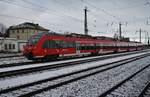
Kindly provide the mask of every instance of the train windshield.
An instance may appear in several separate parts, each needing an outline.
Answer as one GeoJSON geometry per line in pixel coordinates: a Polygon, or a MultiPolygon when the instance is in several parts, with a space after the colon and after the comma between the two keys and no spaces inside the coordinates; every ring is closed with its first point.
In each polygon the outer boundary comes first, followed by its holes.
{"type": "Polygon", "coordinates": [[[40,39],[42,37],[43,33],[38,33],[38,34],[30,37],[28,41],[28,45],[36,45],[40,39]]]}

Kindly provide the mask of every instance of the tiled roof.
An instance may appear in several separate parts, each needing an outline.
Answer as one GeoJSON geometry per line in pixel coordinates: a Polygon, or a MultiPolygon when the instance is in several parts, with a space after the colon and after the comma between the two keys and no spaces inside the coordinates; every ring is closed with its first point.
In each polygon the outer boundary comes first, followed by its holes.
{"type": "Polygon", "coordinates": [[[9,29],[19,29],[26,28],[35,29],[42,30],[49,31],[49,30],[41,26],[38,25],[40,24],[29,23],[31,22],[26,22],[18,25],[12,26],[11,25],[9,29]]]}

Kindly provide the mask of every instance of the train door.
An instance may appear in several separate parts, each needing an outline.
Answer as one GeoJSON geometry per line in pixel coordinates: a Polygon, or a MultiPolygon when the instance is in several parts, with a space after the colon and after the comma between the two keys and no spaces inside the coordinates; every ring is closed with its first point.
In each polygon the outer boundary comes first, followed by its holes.
{"type": "Polygon", "coordinates": [[[79,55],[80,55],[80,43],[77,43],[76,41],[76,54],[79,55]]]}

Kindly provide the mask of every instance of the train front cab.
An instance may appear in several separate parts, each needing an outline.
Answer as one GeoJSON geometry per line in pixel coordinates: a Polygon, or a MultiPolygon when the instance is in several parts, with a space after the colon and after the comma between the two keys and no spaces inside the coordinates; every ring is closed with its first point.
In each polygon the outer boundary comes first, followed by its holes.
{"type": "Polygon", "coordinates": [[[29,38],[27,43],[26,46],[24,46],[23,54],[27,59],[32,60],[36,59],[40,57],[42,57],[41,48],[40,47],[40,43],[42,39],[43,34],[41,33],[37,33],[39,34],[34,35],[29,38]]]}

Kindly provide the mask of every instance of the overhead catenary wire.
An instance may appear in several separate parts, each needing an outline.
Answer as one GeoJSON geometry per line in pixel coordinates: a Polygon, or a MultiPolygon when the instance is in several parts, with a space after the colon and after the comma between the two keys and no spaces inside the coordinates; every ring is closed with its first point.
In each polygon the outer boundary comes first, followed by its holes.
{"type": "MultiPolygon", "coordinates": [[[[89,11],[89,16],[91,16],[96,17],[94,18],[96,19],[89,20],[91,19],[88,20],[89,24],[90,25],[92,25],[95,29],[97,26],[95,21],[94,23],[92,22],[98,19],[95,18],[100,17],[101,16],[96,14],[91,10],[93,9],[91,9],[87,11],[89,11]]],[[[65,6],[66,6],[65,3],[66,2],[61,1],[63,2],[59,2],[56,0],[52,0],[55,2],[60,5],[65,6]]],[[[104,26],[106,22],[107,24],[108,20],[102,17],[100,18],[102,18],[101,21],[102,19],[105,23],[104,22],[104,26]]],[[[75,9],[77,8],[73,6],[70,8],[75,9]]],[[[71,10],[69,9],[68,9],[69,11],[71,10]]],[[[82,1],[81,3],[83,3],[82,1]]],[[[83,7],[85,7],[84,5],[83,7]]],[[[79,0],[79,1],[80,1],[81,0],[79,0]]],[[[78,7],[78,6],[77,5],[77,7],[78,7]]]]}
{"type": "MultiPolygon", "coordinates": [[[[124,7],[119,7],[119,6],[119,2],[118,4],[119,0],[115,1],[117,0],[113,0],[112,3],[115,4],[117,7],[118,5],[118,8],[116,9],[123,10],[130,9],[139,7],[144,6],[148,5],[147,4],[147,2],[143,0],[144,2],[142,4],[141,2],[139,3],[136,2],[136,5],[134,2],[134,5],[129,6],[131,5],[124,7]],[[114,3],[114,2],[115,2],[116,3],[114,3]]],[[[110,0],[110,1],[111,1],[112,0],[110,0]]],[[[142,0],[141,0],[141,1],[142,1],[142,0]]]]}
{"type": "MultiPolygon", "coordinates": [[[[90,9],[89,15],[91,20],[88,21],[90,26],[92,27],[88,27],[93,29],[91,30],[101,30],[101,28],[103,25],[102,26],[100,25],[105,23],[105,24],[109,22],[109,25],[111,25],[115,23],[117,23],[117,21],[119,17],[119,16],[116,15],[112,12],[104,8],[100,8],[100,7],[95,5],[93,1],[91,2],[88,0],[79,0],[81,5],[81,3],[82,1],[84,6],[85,4],[89,6],[89,11],[90,9]],[[105,15],[99,15],[100,12],[102,12],[108,16],[113,17],[111,18],[107,18],[103,17],[105,15]],[[100,22],[103,21],[101,20],[105,21],[107,22],[100,22]],[[99,25],[99,22],[102,23],[99,25]],[[101,16],[101,17],[97,17],[99,16],[97,15],[101,16]],[[100,18],[102,17],[103,18],[103,19],[100,18]],[[97,20],[96,21],[96,22],[93,21],[97,20]],[[113,21],[114,17],[115,21],[114,19],[113,21]],[[112,22],[110,21],[112,20],[112,22]]],[[[2,2],[17,6],[32,10],[43,13],[47,15],[47,14],[51,14],[56,16],[61,17],[63,16],[68,17],[68,20],[72,20],[76,22],[80,22],[81,25],[82,19],[78,19],[81,17],[76,17],[76,15],[61,12],[62,10],[61,8],[61,11],[60,12],[57,10],[43,5],[38,2],[36,2],[28,0],[21,0],[18,2],[17,0],[0,0],[0,2],[3,1],[2,2]],[[59,12],[56,12],[57,11],[59,12]]],[[[32,17],[27,17],[27,19],[25,16],[17,18],[20,19],[25,17],[25,19],[23,20],[34,21],[32,20],[38,21],[49,24],[53,24],[47,21],[44,21],[42,20],[43,18],[40,20],[38,20],[38,15],[36,18],[32,17]],[[29,19],[32,18],[34,19],[29,19]]],[[[63,1],[59,3],[62,4],[62,7],[65,6],[63,7],[69,10],[69,11],[73,11],[69,9],[74,9],[79,6],[72,5],[73,8],[68,9],[68,8],[72,6],[66,7],[68,6],[65,5],[65,1],[63,1]]],[[[138,17],[138,15],[134,20],[139,23],[139,21],[142,21],[146,18],[142,17],[138,17]]],[[[10,18],[14,15],[14,17],[16,16],[14,13],[13,15],[11,14],[10,18]]],[[[129,25],[130,23],[132,26],[133,22],[134,24],[136,23],[132,21],[132,25],[130,21],[129,25]]],[[[106,25],[106,27],[108,31],[108,27],[106,25]]],[[[135,5],[139,3],[135,2],[137,3],[133,5],[135,5]]],[[[9,17],[8,15],[6,18],[9,17]]],[[[143,5],[143,4],[144,3],[140,4],[143,5]]],[[[4,12],[3,12],[1,13],[6,13],[4,12]]],[[[144,17],[149,17],[147,16],[146,16],[144,17]]],[[[55,3],[54,1],[53,3],[55,3]]],[[[81,10],[83,10],[82,8],[81,10]]],[[[18,16],[20,16],[19,14],[18,16]]],[[[57,25],[56,23],[55,25],[57,25]]],[[[63,26],[62,24],[61,26],[63,26]]],[[[69,26],[71,26],[70,24],[69,26]]],[[[82,12],[81,13],[82,15],[82,12]]],[[[144,22],[145,24],[145,21],[144,22]]],[[[147,23],[148,25],[148,22],[147,23]]],[[[59,27],[59,24],[58,25],[59,27]]]]}
{"type": "MultiPolygon", "coordinates": [[[[42,12],[52,15],[52,14],[56,16],[60,17],[64,16],[69,18],[73,20],[78,22],[82,22],[83,21],[75,17],[62,13],[58,12],[60,13],[57,13],[56,10],[51,10],[45,7],[44,7],[40,6],[40,9],[38,7],[38,9],[33,7],[29,7],[29,6],[28,7],[24,5],[20,5],[14,2],[15,1],[5,0],[0,0],[0,2],[2,2],[13,5],[17,6],[28,9],[33,10],[38,12],[42,12]],[[45,8],[46,10],[43,9],[45,8]]],[[[26,0],[26,4],[28,2],[28,4],[29,4],[33,5],[33,3],[30,3],[27,1],[26,0]]],[[[39,7],[39,5],[34,4],[34,7],[35,6],[39,7]]],[[[25,0],[21,0],[23,1],[25,0]]]]}
{"type": "MultiPolygon", "coordinates": [[[[62,27],[66,27],[64,28],[67,29],[69,28],[67,27],[71,28],[71,25],[70,24],[67,26],[61,24],[55,23],[57,24],[46,21],[44,21],[40,19],[37,19],[33,18],[35,19],[30,19],[30,17],[25,18],[21,16],[22,17],[16,16],[16,13],[13,17],[12,13],[11,15],[7,14],[1,14],[0,16],[2,17],[3,16],[5,18],[14,18],[19,20],[19,19],[27,21],[33,21],[31,22],[35,21],[38,22],[38,21],[43,23],[47,25],[54,26],[52,25],[56,26],[57,30],[59,29],[62,30],[62,27]],[[58,27],[60,28],[57,28],[58,27]]],[[[19,3],[16,3],[15,0],[11,1],[9,0],[0,0],[0,2],[3,1],[2,2],[12,5],[24,8],[32,10],[39,12],[41,12],[42,11],[43,13],[43,9],[37,9],[37,8],[24,5],[21,4],[20,6],[19,3]]],[[[82,22],[78,19],[72,18],[71,17],[67,17],[68,16],[61,14],[61,16],[59,12],[59,14],[55,11],[50,11],[49,9],[49,12],[44,11],[44,13],[51,14],[49,15],[54,14],[56,16],[61,17],[65,16],[68,18],[70,18],[70,19],[75,21],[76,22],[82,22]]],[[[70,30],[66,30],[68,31],[70,30]]]]}
{"type": "MultiPolygon", "coordinates": [[[[87,1],[83,0],[80,0],[83,2],[94,8],[103,12],[108,15],[113,17],[117,20],[118,18],[118,20],[120,19],[116,16],[109,13],[103,9],[99,8],[92,4],[87,1]]],[[[128,22],[126,21],[125,23],[127,27],[128,22]]],[[[143,3],[142,5],[144,5],[143,3]]],[[[140,5],[141,5],[141,4],[140,3],[140,5]]],[[[113,23],[113,22],[112,21],[112,23],[113,23]]]]}
{"type": "Polygon", "coordinates": [[[81,0],[82,2],[96,9],[97,10],[98,10],[106,14],[107,15],[112,17],[116,19],[116,20],[121,19],[116,16],[112,14],[111,14],[104,9],[97,7],[94,5],[84,0],[81,0]]]}
{"type": "MultiPolygon", "coordinates": [[[[26,0],[21,0],[24,2],[33,6],[37,7],[38,8],[39,7],[43,9],[46,9],[46,11],[51,12],[57,12],[57,10],[48,8],[44,6],[39,5],[41,4],[34,3],[30,1],[26,0]]],[[[82,22],[82,20],[77,18],[78,17],[71,16],[73,15],[66,14],[60,11],[59,14],[66,16],[76,21],[82,22]]]]}
{"type": "MultiPolygon", "coordinates": [[[[109,16],[114,18],[117,22],[119,20],[121,19],[116,16],[112,14],[111,14],[104,9],[98,7],[90,3],[86,0],[87,1],[83,0],[79,0],[82,2],[90,6],[98,11],[100,11],[109,16]]],[[[105,20],[107,23],[105,23],[108,24],[108,22],[109,21],[105,20]]],[[[98,17],[94,14],[91,15],[95,15],[93,16],[98,17]]],[[[94,25],[96,29],[96,24],[94,24],[94,25]]],[[[106,25],[107,27],[108,29],[108,26],[106,25]]],[[[103,21],[104,21],[104,20],[103,19],[103,21]]]]}
{"type": "MultiPolygon", "coordinates": [[[[58,27],[65,27],[65,26],[60,24],[56,24],[49,22],[41,20],[35,20],[27,18],[16,16],[9,15],[5,14],[0,14],[0,17],[8,18],[21,20],[30,21],[35,21],[43,23],[50,26],[54,25],[58,27]]],[[[61,31],[63,31],[62,28],[61,31]]],[[[58,31],[60,31],[59,29],[58,31]]]]}

